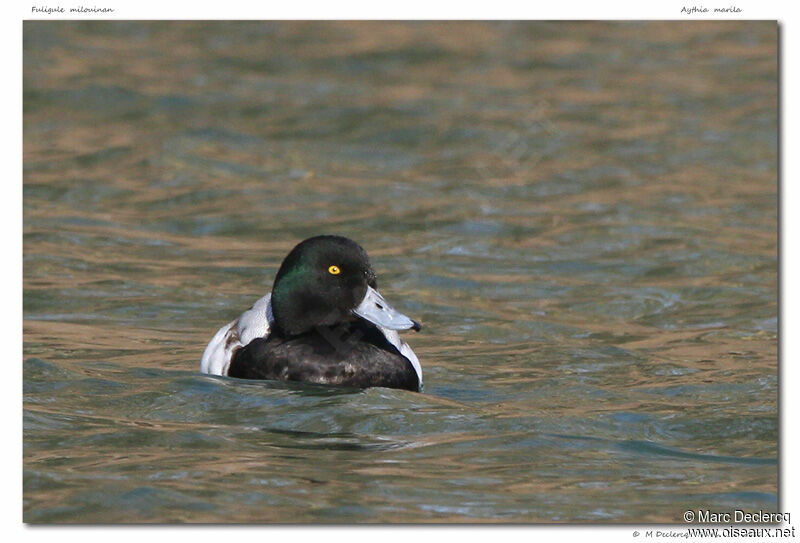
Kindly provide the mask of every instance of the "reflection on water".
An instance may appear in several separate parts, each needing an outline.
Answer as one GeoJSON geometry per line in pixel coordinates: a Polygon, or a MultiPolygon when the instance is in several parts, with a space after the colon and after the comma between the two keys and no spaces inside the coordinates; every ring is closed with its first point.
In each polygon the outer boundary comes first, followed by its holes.
{"type": "Polygon", "coordinates": [[[230,522],[678,521],[688,509],[777,509],[777,25],[769,22],[593,23],[337,23],[26,22],[24,28],[24,519],[29,522],[230,522]],[[410,339],[425,369],[426,394],[380,389],[357,391],[209,377],[197,373],[200,355],[211,334],[266,291],[283,256],[298,240],[320,233],[346,234],[368,249],[388,299],[426,325],[410,339]]]}

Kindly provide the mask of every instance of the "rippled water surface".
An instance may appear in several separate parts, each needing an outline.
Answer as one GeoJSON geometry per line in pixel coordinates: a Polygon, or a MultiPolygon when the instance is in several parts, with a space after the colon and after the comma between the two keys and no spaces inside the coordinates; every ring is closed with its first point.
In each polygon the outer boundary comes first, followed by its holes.
{"type": "Polygon", "coordinates": [[[677,522],[686,508],[777,510],[777,25],[771,22],[589,23],[332,23],[26,22],[24,34],[24,518],[28,522],[642,522],[677,522]],[[359,241],[371,255],[383,293],[397,308],[425,323],[421,334],[406,334],[425,370],[425,394],[385,389],[354,390],[245,381],[199,374],[199,358],[212,333],[268,290],[282,257],[301,239],[320,233],[340,233],[359,241]]]}

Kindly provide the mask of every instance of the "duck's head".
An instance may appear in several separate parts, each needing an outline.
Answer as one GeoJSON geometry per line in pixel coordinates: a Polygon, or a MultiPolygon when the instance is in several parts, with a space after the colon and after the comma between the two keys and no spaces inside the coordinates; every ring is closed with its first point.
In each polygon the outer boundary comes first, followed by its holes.
{"type": "Polygon", "coordinates": [[[333,326],[357,317],[392,330],[421,329],[419,324],[391,307],[377,290],[375,273],[364,249],[352,240],[339,236],[324,235],[307,239],[295,246],[283,261],[274,281],[271,303],[275,327],[282,335],[289,336],[301,334],[321,326],[333,326]]]}

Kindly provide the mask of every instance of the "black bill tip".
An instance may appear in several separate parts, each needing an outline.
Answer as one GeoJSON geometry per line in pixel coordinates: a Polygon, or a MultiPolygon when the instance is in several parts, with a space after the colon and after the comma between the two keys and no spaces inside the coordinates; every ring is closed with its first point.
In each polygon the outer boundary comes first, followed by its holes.
{"type": "Polygon", "coordinates": [[[412,325],[411,329],[418,332],[420,331],[422,327],[420,323],[412,319],[412,321],[413,325],[412,325]]]}

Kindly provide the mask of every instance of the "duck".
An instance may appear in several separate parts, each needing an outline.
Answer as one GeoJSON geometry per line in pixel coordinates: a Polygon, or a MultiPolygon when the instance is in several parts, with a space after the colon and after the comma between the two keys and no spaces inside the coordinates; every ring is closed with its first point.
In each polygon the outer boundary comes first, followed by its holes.
{"type": "Polygon", "coordinates": [[[421,331],[421,324],[393,308],[378,291],[376,275],[366,251],[352,239],[336,235],[320,235],[306,239],[295,246],[284,259],[277,272],[271,290],[237,318],[219,329],[207,345],[201,359],[201,373],[244,379],[291,381],[360,388],[383,387],[423,392],[423,376],[420,362],[408,344],[400,338],[399,332],[407,330],[421,331]]]}

